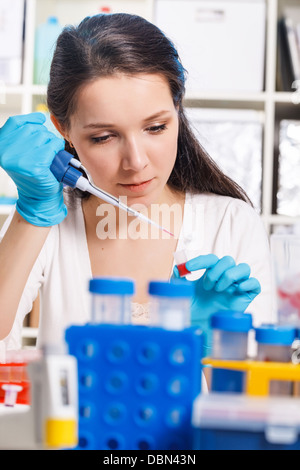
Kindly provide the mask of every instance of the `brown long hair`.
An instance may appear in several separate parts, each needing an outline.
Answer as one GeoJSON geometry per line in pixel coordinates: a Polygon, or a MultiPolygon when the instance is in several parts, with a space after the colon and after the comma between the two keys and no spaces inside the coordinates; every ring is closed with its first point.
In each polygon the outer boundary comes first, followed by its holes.
{"type": "MultiPolygon", "coordinates": [[[[155,73],[163,75],[168,83],[172,94],[174,105],[178,108],[179,122],[178,149],[175,164],[168,181],[170,187],[180,191],[189,191],[193,193],[199,193],[208,192],[240,199],[250,202],[248,197],[241,187],[223,173],[202,147],[192,130],[184,112],[183,103],[185,88],[186,73],[174,45],[158,27],[139,16],[120,13],[116,14],[101,14],[86,18],[77,26],[66,26],[58,38],[52,62],[47,97],[48,108],[64,129],[68,129],[70,122],[70,117],[76,108],[76,98],[82,86],[101,77],[111,76],[117,73],[135,74],[142,73],[155,73]]],[[[66,149],[78,158],[75,151],[66,140],[66,149]]]]}

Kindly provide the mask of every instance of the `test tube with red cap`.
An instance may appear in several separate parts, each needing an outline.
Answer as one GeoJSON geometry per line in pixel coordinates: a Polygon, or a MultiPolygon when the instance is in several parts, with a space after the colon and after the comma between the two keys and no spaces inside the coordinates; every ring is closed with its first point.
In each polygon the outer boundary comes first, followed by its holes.
{"type": "Polygon", "coordinates": [[[174,258],[177,269],[180,277],[184,277],[189,274],[192,273],[187,269],[186,264],[186,263],[188,260],[187,256],[184,250],[182,250],[174,253],[174,258]]]}
{"type": "Polygon", "coordinates": [[[112,10],[110,6],[103,6],[99,8],[100,12],[100,13],[104,13],[108,14],[112,12],[112,10]]]}

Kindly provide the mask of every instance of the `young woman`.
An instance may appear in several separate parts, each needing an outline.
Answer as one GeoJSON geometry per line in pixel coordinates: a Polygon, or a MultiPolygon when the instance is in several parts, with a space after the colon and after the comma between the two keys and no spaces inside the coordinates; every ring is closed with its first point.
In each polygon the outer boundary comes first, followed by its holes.
{"type": "Polygon", "coordinates": [[[123,276],[135,279],[136,289],[133,305],[133,322],[149,323],[147,287],[149,280],[178,276],[174,261],[174,252],[184,251],[187,257],[192,259],[187,266],[194,274],[195,291],[192,308],[192,324],[198,324],[209,335],[209,316],[217,309],[250,310],[257,324],[267,320],[271,314],[270,271],[268,240],[261,223],[242,189],[229,178],[223,174],[202,148],[192,132],[184,112],[185,71],[173,45],[158,28],[140,17],[124,14],[88,17],[77,27],[66,27],[58,39],[52,64],[48,89],[48,104],[52,121],[64,139],[58,137],[46,129],[43,115],[36,113],[10,118],[0,131],[0,163],[17,185],[19,197],[15,211],[3,228],[0,249],[0,321],[1,337],[9,348],[19,347],[23,321],[39,291],[41,299],[41,309],[38,343],[55,341],[68,325],[87,322],[90,316],[88,286],[88,279],[99,276],[123,276]],[[66,195],[49,169],[56,153],[64,148],[77,157],[90,173],[96,185],[132,206],[142,208],[155,222],[160,223],[165,214],[170,215],[167,228],[176,236],[154,236],[134,219],[117,210],[112,211],[99,199],[76,190],[66,195]]]}

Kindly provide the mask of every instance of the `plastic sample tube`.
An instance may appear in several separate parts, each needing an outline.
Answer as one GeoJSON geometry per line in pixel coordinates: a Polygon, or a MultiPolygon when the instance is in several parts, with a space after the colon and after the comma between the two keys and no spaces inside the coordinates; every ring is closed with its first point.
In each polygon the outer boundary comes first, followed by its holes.
{"type": "MultiPolygon", "coordinates": [[[[291,362],[292,350],[292,343],[294,342],[297,333],[295,327],[284,325],[265,324],[255,329],[255,337],[257,344],[257,361],[278,362],[282,362],[284,363],[291,362]]],[[[270,382],[269,395],[291,395],[293,392],[293,383],[290,381],[283,381],[274,380],[270,382]]]]}
{"type": "Polygon", "coordinates": [[[212,354],[214,359],[233,360],[244,360],[247,358],[248,342],[248,334],[252,326],[252,315],[248,313],[229,311],[220,311],[211,316],[211,326],[213,330],[213,345],[212,354]]]}
{"type": "Polygon", "coordinates": [[[131,302],[135,287],[133,280],[125,278],[95,278],[89,281],[89,290],[92,296],[92,322],[95,323],[118,324],[131,324],[131,302]]]}
{"type": "Polygon", "coordinates": [[[158,326],[170,330],[180,330],[190,326],[190,316],[191,298],[193,294],[193,285],[184,281],[179,280],[174,282],[162,281],[152,281],[149,283],[148,290],[151,300],[150,299],[151,313],[151,324],[154,326],[158,326]]]}
{"type": "Polygon", "coordinates": [[[180,277],[184,277],[189,274],[190,274],[190,272],[186,267],[186,263],[188,260],[187,256],[184,250],[180,250],[182,251],[178,251],[173,254],[176,266],[180,277]]]}
{"type": "MultiPolygon", "coordinates": [[[[252,328],[252,315],[247,313],[231,311],[220,311],[211,316],[211,321],[213,344],[212,355],[214,359],[229,360],[243,360],[247,359],[248,341],[248,336],[249,332],[252,328]]],[[[242,393],[244,388],[244,381],[245,373],[241,371],[214,368],[212,371],[211,387],[213,392],[235,392],[242,393]]]]}

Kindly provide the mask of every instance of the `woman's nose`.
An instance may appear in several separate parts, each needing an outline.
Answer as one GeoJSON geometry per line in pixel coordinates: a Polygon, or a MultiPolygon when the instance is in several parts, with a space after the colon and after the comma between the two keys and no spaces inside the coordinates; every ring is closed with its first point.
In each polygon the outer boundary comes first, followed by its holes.
{"type": "Polygon", "coordinates": [[[122,160],[122,169],[127,170],[140,171],[148,165],[148,159],[146,151],[142,143],[139,139],[135,138],[131,138],[125,143],[123,151],[122,160]]]}

